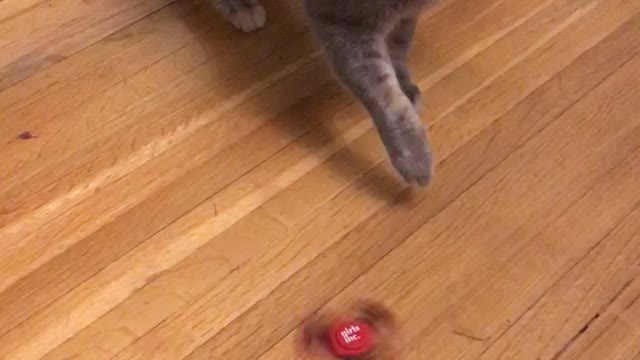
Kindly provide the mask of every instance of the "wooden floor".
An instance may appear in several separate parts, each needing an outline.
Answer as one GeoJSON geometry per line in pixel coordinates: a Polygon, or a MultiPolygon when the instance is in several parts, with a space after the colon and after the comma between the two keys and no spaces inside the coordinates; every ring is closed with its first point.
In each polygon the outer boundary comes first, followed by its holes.
{"type": "Polygon", "coordinates": [[[426,190],[407,189],[395,178],[366,113],[334,82],[303,20],[298,0],[268,0],[269,26],[255,34],[241,34],[189,0],[2,0],[0,10],[0,360],[48,359],[167,359],[300,359],[295,349],[298,326],[316,311],[340,310],[362,297],[384,302],[400,317],[402,353],[397,359],[551,359],[640,360],[640,0],[441,0],[421,21],[411,63],[427,104],[425,115],[438,161],[436,182],[426,190]]]}

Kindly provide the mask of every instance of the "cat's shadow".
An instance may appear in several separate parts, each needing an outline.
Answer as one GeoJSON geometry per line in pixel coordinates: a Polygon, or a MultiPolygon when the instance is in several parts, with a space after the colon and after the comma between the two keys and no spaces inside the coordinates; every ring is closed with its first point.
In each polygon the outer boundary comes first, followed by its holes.
{"type": "MultiPolygon", "coordinates": [[[[256,32],[247,34],[240,32],[224,21],[205,4],[193,5],[193,0],[182,0],[179,5],[187,8],[183,11],[184,23],[201,44],[209,60],[205,66],[215,67],[215,74],[230,74],[227,78],[220,79],[217,85],[221,92],[228,92],[230,98],[242,91],[234,80],[234,76],[241,76],[246,83],[246,78],[238,66],[244,66],[250,72],[255,73],[256,81],[263,81],[262,65],[269,75],[286,73],[284,77],[278,79],[260,92],[268,92],[271,86],[278,87],[277,81],[288,82],[284,86],[292,92],[300,91],[291,95],[294,102],[283,111],[274,110],[273,104],[269,103],[270,96],[253,96],[247,100],[252,108],[265,109],[271,123],[286,137],[296,139],[286,146],[304,147],[309,154],[326,153],[328,143],[340,143],[343,134],[326,124],[340,108],[352,105],[355,101],[333,78],[306,26],[298,0],[270,0],[263,1],[268,13],[268,22],[266,27],[256,32]],[[305,67],[312,62],[322,65],[316,66],[303,76],[291,75],[299,70],[292,63],[305,67]],[[295,68],[288,74],[287,68],[295,68]]],[[[325,160],[331,169],[331,176],[341,176],[345,183],[358,181],[359,191],[366,191],[368,196],[373,196],[389,203],[397,202],[400,191],[405,187],[391,172],[382,170],[375,162],[348,146],[344,146],[325,160]],[[363,181],[363,173],[367,178],[363,181]]],[[[371,150],[385,156],[381,146],[371,150]]],[[[283,87],[272,91],[282,92],[283,87]]],[[[237,106],[247,106],[246,102],[237,106]]],[[[211,139],[212,143],[220,139],[211,139]]]]}

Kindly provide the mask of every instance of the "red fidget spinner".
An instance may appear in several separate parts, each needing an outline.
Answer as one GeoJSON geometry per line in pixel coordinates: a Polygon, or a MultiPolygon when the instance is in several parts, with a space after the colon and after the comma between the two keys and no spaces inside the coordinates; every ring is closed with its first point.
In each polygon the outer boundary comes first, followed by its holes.
{"type": "Polygon", "coordinates": [[[352,312],[338,316],[323,317],[312,320],[303,328],[303,348],[308,355],[326,356],[330,355],[334,358],[348,360],[390,360],[395,358],[395,352],[392,345],[395,332],[395,322],[390,311],[380,304],[368,301],[363,301],[358,304],[352,312]]]}

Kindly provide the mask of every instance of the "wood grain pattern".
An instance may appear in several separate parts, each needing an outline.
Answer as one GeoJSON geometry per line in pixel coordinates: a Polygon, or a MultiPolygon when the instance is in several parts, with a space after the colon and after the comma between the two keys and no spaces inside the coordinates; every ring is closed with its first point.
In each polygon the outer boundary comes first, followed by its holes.
{"type": "Polygon", "coordinates": [[[426,190],[408,189],[395,177],[367,114],[334,80],[310,35],[297,0],[268,0],[269,26],[254,34],[239,34],[209,11],[186,0],[84,1],[0,0],[0,267],[0,359],[171,359],[299,359],[295,348],[299,325],[315,312],[340,310],[363,296],[387,303],[400,318],[402,359],[585,359],[640,360],[640,86],[640,0],[442,0],[422,18],[410,64],[427,102],[425,116],[438,160],[436,183],[426,190]]]}

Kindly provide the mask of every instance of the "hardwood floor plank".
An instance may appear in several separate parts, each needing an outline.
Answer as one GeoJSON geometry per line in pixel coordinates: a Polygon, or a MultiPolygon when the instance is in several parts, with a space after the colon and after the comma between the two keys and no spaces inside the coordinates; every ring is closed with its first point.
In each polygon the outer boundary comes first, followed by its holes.
{"type": "MultiPolygon", "coordinates": [[[[33,248],[33,243],[48,247],[51,243],[44,236],[50,236],[73,223],[91,227],[86,231],[95,231],[144,199],[124,196],[119,199],[109,196],[113,191],[124,190],[146,194],[160,189],[217,154],[223,149],[244,137],[273,119],[276,114],[305,97],[329,76],[323,66],[312,57],[283,69],[252,89],[225,100],[223,92],[213,94],[170,116],[170,119],[153,119],[153,124],[140,124],[134,129],[122,129],[123,137],[110,137],[107,142],[98,142],[96,148],[77,154],[66,162],[67,167],[79,162],[79,167],[64,175],[63,179],[48,185],[44,190],[33,193],[28,185],[15,188],[21,194],[25,194],[25,209],[6,215],[19,217],[0,231],[0,235],[14,240],[5,245],[6,250],[1,256],[17,259],[13,252],[33,248]],[[277,82],[291,75],[291,82],[301,84],[310,79],[319,79],[314,85],[287,97],[289,81],[277,82]],[[99,208],[94,208],[95,199],[90,198],[98,192],[108,200],[99,208]],[[157,166],[172,168],[171,172],[162,172],[162,176],[157,176],[157,166]],[[250,98],[254,104],[243,108],[242,103],[250,98]],[[221,106],[210,108],[211,101],[217,101],[221,106]],[[86,211],[88,206],[96,215],[91,217],[86,211]],[[28,209],[35,205],[41,205],[29,213],[28,209]],[[145,141],[150,136],[155,138],[150,142],[145,141]],[[212,139],[224,139],[212,143],[212,139]],[[96,152],[102,155],[95,159],[96,152]]],[[[64,244],[71,245],[85,236],[87,232],[78,232],[51,250],[57,253],[65,250],[64,244]]],[[[5,277],[4,287],[16,280],[5,277]]],[[[252,82],[254,74],[246,74],[246,81],[252,82]]],[[[39,178],[38,182],[47,180],[46,171],[39,178]]],[[[61,167],[52,167],[51,171],[62,172],[61,167]]],[[[5,263],[0,268],[9,268],[13,265],[5,263]]],[[[241,165],[251,167],[252,163],[241,165]]]]}
{"type": "MultiPolygon", "coordinates": [[[[541,221],[547,221],[559,216],[559,223],[542,223],[512,228],[502,228],[506,235],[494,235],[491,244],[505,236],[502,245],[494,247],[488,243],[480,245],[484,251],[474,255],[479,257],[475,273],[467,278],[466,287],[471,287],[471,281],[478,285],[471,291],[467,291],[459,303],[454,304],[450,293],[448,298],[450,309],[444,312],[411,345],[414,353],[407,358],[415,358],[427,352],[436,358],[476,358],[484,348],[486,342],[504,330],[512,319],[516,319],[539,298],[541,293],[569,268],[638,202],[638,178],[629,175],[637,171],[637,153],[622,165],[622,170],[613,171],[604,183],[591,191],[573,207],[556,214],[550,212],[536,216],[541,221]],[[613,201],[610,207],[602,209],[597,207],[611,187],[615,187],[625,201],[613,201]],[[589,219],[590,231],[584,234],[585,225],[576,224],[576,219],[589,219]],[[594,212],[590,216],[582,218],[584,207],[594,212]],[[596,218],[603,221],[602,226],[592,221],[596,218]],[[520,296],[502,297],[505,293],[516,294],[520,296]],[[521,243],[531,238],[534,243],[521,243]],[[447,345],[432,349],[435,344],[447,345]],[[458,334],[472,334],[466,338],[458,334]],[[561,246],[563,240],[567,241],[565,247],[561,246]],[[539,233],[541,227],[548,229],[539,233]],[[563,230],[567,234],[558,236],[563,230]],[[540,273],[541,268],[549,271],[540,273]],[[498,279],[497,274],[505,275],[498,279]],[[482,339],[486,341],[478,341],[471,339],[482,339]]],[[[635,96],[628,98],[627,106],[619,108],[620,112],[609,112],[608,104],[621,105],[618,96],[603,100],[599,109],[590,106],[598,106],[594,101],[587,105],[588,100],[600,95],[610,87],[618,86],[614,79],[625,81],[640,59],[636,59],[617,73],[616,77],[609,80],[584,100],[583,105],[575,108],[593,118],[593,111],[598,111],[613,122],[615,117],[628,126],[626,111],[636,111],[635,96]]],[[[561,206],[562,202],[569,201],[569,194],[577,190],[578,184],[575,180],[564,189],[559,180],[560,174],[549,174],[555,186],[535,200],[538,205],[561,206]],[[563,196],[557,200],[553,198],[553,191],[564,191],[563,196]]],[[[625,155],[637,147],[634,140],[639,134],[635,123],[609,140],[609,149],[611,156],[625,155]],[[626,151],[622,151],[621,144],[631,139],[626,151]]],[[[572,160],[556,162],[557,169],[561,169],[576,161],[596,161],[587,171],[591,173],[602,161],[615,160],[607,156],[597,161],[596,149],[592,148],[572,160]]],[[[470,266],[471,260],[457,255],[461,267],[470,266]]],[[[511,216],[528,216],[526,211],[515,210],[511,216]]],[[[545,161],[552,163],[559,160],[559,154],[545,161]]],[[[509,219],[509,215],[501,214],[498,220],[509,219]]],[[[487,221],[494,222],[489,227],[497,226],[492,215],[487,221]]],[[[473,234],[477,229],[466,229],[467,234],[473,234]]],[[[520,198],[522,206],[531,202],[520,198]]],[[[573,111],[564,116],[574,117],[573,111]]],[[[543,185],[548,179],[538,181],[543,185]]],[[[560,132],[551,136],[562,136],[560,132]]],[[[586,128],[580,125],[581,132],[586,128]]],[[[452,277],[450,269],[447,276],[452,277]]]]}
{"type": "Polygon", "coordinates": [[[138,0],[134,2],[122,0],[116,0],[96,2],[86,2],[78,0],[62,0],[55,2],[40,2],[28,11],[23,11],[17,15],[0,22],[0,33],[6,34],[7,41],[0,43],[3,53],[10,55],[0,60],[0,91],[16,84],[40,70],[58,62],[110,34],[139,20],[176,0],[138,0]]]}
{"type": "MultiPolygon", "coordinates": [[[[509,68],[492,82],[486,85],[485,91],[480,91],[467,99],[435,122],[432,128],[432,132],[441,132],[445,138],[440,140],[444,144],[457,144],[447,137],[463,136],[467,138],[475,135],[491,121],[502,114],[512,106],[569,64],[578,56],[596,44],[639,11],[638,3],[632,1],[600,2],[570,26],[551,38],[548,42],[525,58],[516,66],[509,68]],[[482,108],[482,113],[474,112],[470,108],[482,108]],[[540,72],[527,71],[527,68],[534,68],[540,72]],[[460,129],[464,129],[467,133],[462,135],[460,129]]],[[[444,147],[439,149],[440,156],[446,156],[452,149],[444,147]]]]}
{"type": "MultiPolygon", "coordinates": [[[[120,153],[131,156],[135,154],[132,148],[144,153],[144,148],[153,146],[154,141],[162,143],[169,135],[173,135],[172,141],[178,141],[180,132],[184,136],[217,118],[213,115],[229,109],[217,108],[212,110],[211,103],[237,103],[243,99],[242,94],[249,99],[252,95],[243,84],[265,81],[254,87],[253,93],[288,71],[286,66],[294,67],[306,62],[305,57],[292,59],[290,55],[292,51],[305,52],[301,48],[314,49],[307,36],[292,46],[264,57],[251,48],[244,47],[228,53],[228,57],[217,59],[215,67],[211,62],[199,65],[195,71],[188,71],[168,88],[158,87],[158,91],[141,100],[136,89],[139,83],[159,72],[167,73],[167,67],[175,69],[177,59],[171,56],[166,60],[158,63],[158,67],[143,73],[141,78],[129,78],[130,89],[114,88],[113,94],[121,97],[119,102],[110,97],[94,99],[98,103],[90,103],[89,109],[81,108],[80,113],[69,115],[81,117],[87,110],[94,115],[85,122],[56,123],[52,126],[50,136],[45,135],[27,146],[20,144],[22,150],[9,157],[4,170],[19,175],[2,184],[5,222],[20,216],[27,211],[31,211],[63,193],[73,192],[64,184],[72,183],[77,188],[86,187],[88,181],[100,176],[100,172],[114,167],[114,155],[120,153]],[[221,74],[230,76],[220,83],[212,81],[221,74]],[[135,106],[122,109],[117,107],[128,103],[135,106]],[[69,137],[79,138],[69,145],[69,137]],[[100,113],[90,110],[96,107],[102,109],[100,113]],[[255,68],[256,63],[263,64],[259,69],[255,68]],[[34,200],[34,193],[38,193],[39,198],[34,200]],[[238,56],[246,61],[236,61],[238,56]],[[53,188],[52,183],[57,183],[58,188],[53,188]],[[19,154],[27,156],[23,160],[19,154]],[[48,164],[43,169],[42,163],[48,164]]],[[[187,49],[182,57],[187,59],[185,66],[190,66],[189,60],[192,56],[199,57],[202,51],[198,45],[187,49]]],[[[58,207],[59,211],[67,210],[78,201],[74,200],[66,207],[58,207]]],[[[148,156],[137,159],[144,161],[148,156]]],[[[117,172],[114,168],[111,178],[117,172]]],[[[115,162],[124,162],[117,158],[115,162]]]]}
{"type": "MultiPolygon", "coordinates": [[[[105,188],[96,196],[76,207],[66,216],[29,236],[23,245],[3,254],[7,257],[1,269],[6,269],[7,274],[2,283],[9,288],[0,294],[2,315],[0,319],[7,321],[5,330],[36,312],[43,306],[72,289],[106,266],[184,215],[268,158],[322,119],[318,119],[291,130],[289,134],[282,132],[281,122],[250,132],[251,142],[237,143],[228,148],[215,147],[208,140],[212,136],[222,136],[228,127],[213,127],[214,133],[202,133],[201,140],[194,139],[179,150],[156,158],[150,163],[116,182],[112,188],[105,188]],[[86,215],[93,213],[104,218],[87,223],[86,215]],[[192,158],[197,154],[201,157],[196,164],[184,164],[185,159],[192,158]],[[204,157],[201,151],[208,148],[210,158],[204,157]],[[77,262],[72,259],[87,258],[89,262],[77,262]],[[157,176],[159,168],[164,168],[163,176],[157,176]],[[32,305],[26,308],[21,305],[27,300],[32,305]],[[44,281],[56,278],[66,279],[63,281],[44,281]],[[215,171],[225,165],[226,172],[215,171]],[[181,187],[184,191],[174,192],[175,187],[181,187]],[[100,199],[100,207],[93,202],[100,199]],[[51,239],[55,240],[55,246],[51,246],[51,239]],[[27,295],[23,289],[31,289],[27,295]]],[[[228,121],[235,124],[235,131],[241,131],[239,120],[259,118],[259,109],[240,107],[227,114],[228,121]]],[[[288,89],[290,82],[284,81],[265,95],[269,98],[282,98],[281,90],[288,89]]],[[[306,69],[294,75],[292,81],[299,82],[310,77],[306,69]]],[[[292,115],[296,114],[298,107],[291,110],[292,115]]],[[[327,101],[336,92],[327,94],[327,101]]]]}
{"type": "MultiPolygon", "coordinates": [[[[526,312],[502,335],[493,343],[480,358],[484,359],[517,358],[526,359],[558,359],[595,322],[604,314],[609,313],[609,308],[631,284],[640,272],[640,211],[637,207],[629,216],[608,235],[595,245],[569,272],[556,282],[534,306],[526,312]],[[537,342],[529,342],[529,338],[536,338],[537,342]]],[[[628,178],[633,178],[634,174],[625,174],[628,178]]],[[[602,359],[611,357],[603,356],[602,359]]]]}
{"type": "Polygon", "coordinates": [[[607,359],[624,360],[637,358],[639,352],[638,329],[639,307],[640,287],[636,278],[633,282],[629,283],[599,317],[593,321],[580,337],[555,358],[559,359],[607,359]]]}
{"type": "MultiPolygon", "coordinates": [[[[124,91],[135,82],[131,78],[137,74],[145,72],[163,58],[180,51],[194,41],[196,36],[202,36],[212,24],[210,17],[199,15],[194,6],[188,6],[182,1],[167,7],[131,25],[88,47],[76,54],[0,93],[0,108],[7,115],[1,121],[3,140],[14,140],[10,136],[20,129],[15,120],[26,117],[35,117],[29,124],[30,130],[40,136],[48,136],[47,126],[54,126],[50,122],[55,118],[73,111],[97,95],[104,97],[110,94],[101,94],[118,83],[116,88],[124,91]]],[[[139,96],[143,97],[145,88],[138,84],[139,96]]],[[[173,70],[165,65],[165,71],[173,70]]],[[[149,78],[151,89],[154,84],[149,78]]],[[[182,64],[178,58],[176,65],[182,64]]],[[[97,116],[89,111],[89,115],[97,116]]],[[[15,146],[14,142],[7,144],[15,146]]]]}

